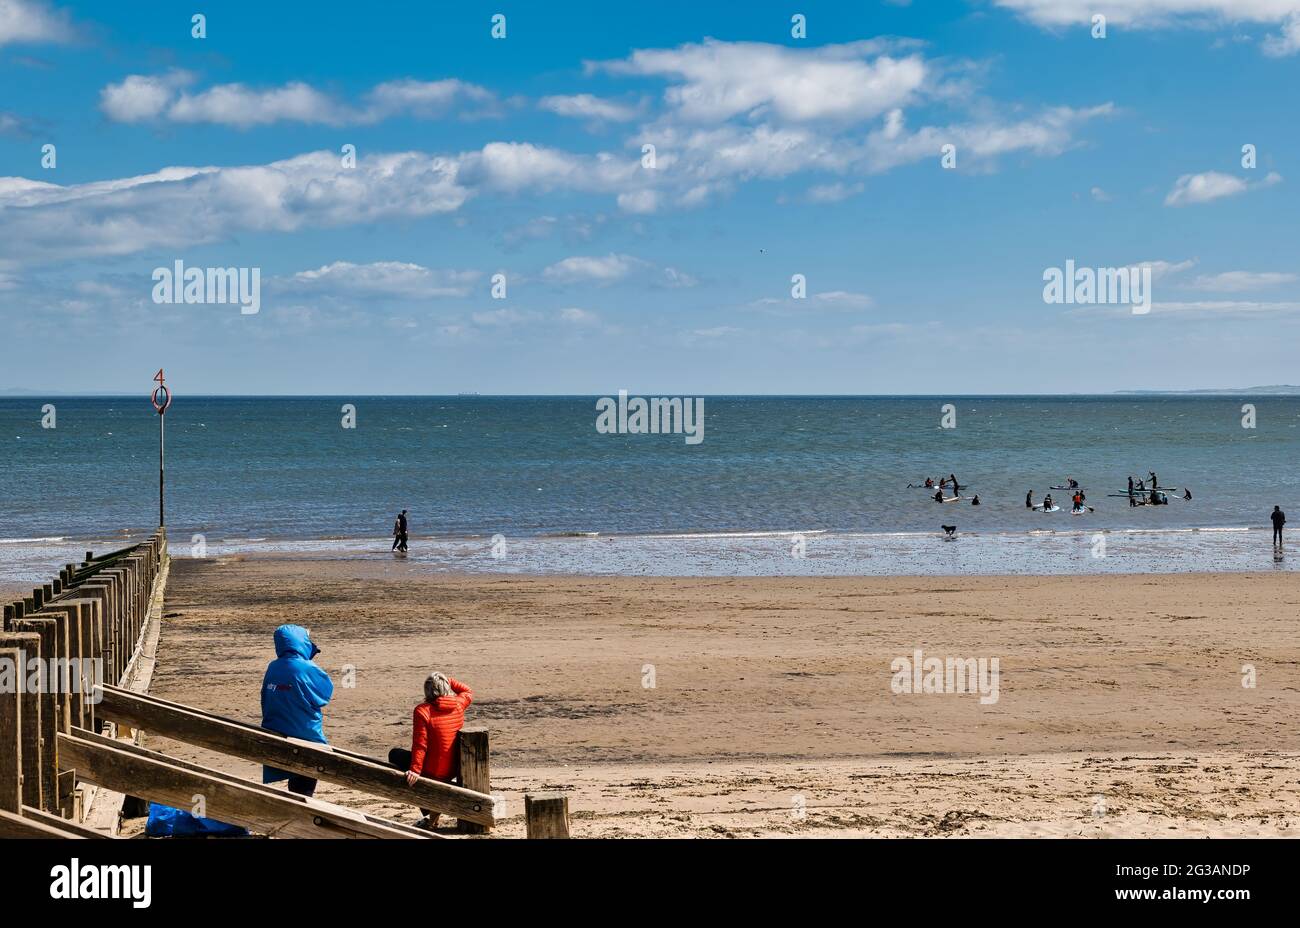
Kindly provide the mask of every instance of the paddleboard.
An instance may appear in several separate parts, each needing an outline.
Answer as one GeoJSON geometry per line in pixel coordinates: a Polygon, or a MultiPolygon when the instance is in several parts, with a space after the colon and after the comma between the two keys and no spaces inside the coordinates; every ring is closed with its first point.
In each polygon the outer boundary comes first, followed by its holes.
{"type": "Polygon", "coordinates": [[[1080,515],[1088,513],[1091,510],[1086,506],[1080,509],[1072,509],[1071,511],[1072,515],[1080,515]]]}
{"type": "Polygon", "coordinates": [[[1039,511],[1051,513],[1052,512],[1057,512],[1062,511],[1058,505],[1054,505],[1049,509],[1044,510],[1041,505],[1034,507],[1035,511],[1039,511]]]}
{"type": "Polygon", "coordinates": [[[960,501],[965,498],[958,496],[954,497],[946,497],[941,501],[944,503],[950,503],[960,501]]]}
{"type": "Polygon", "coordinates": [[[1049,489],[1054,490],[1073,490],[1077,489],[1081,490],[1085,490],[1088,488],[1082,486],[1078,487],[1073,487],[1061,485],[1054,485],[1049,487],[1049,489]]]}

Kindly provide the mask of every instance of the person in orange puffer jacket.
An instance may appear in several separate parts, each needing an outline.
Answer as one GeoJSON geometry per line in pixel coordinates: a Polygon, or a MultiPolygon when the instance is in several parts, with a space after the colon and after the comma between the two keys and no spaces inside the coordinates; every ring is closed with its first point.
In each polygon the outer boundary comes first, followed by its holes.
{"type": "MultiPolygon", "coordinates": [[[[459,755],[457,751],[457,736],[464,723],[465,710],[472,703],[473,693],[469,686],[436,671],[428,676],[424,683],[425,700],[414,708],[412,719],[413,727],[411,749],[394,748],[389,753],[389,763],[398,770],[405,770],[408,785],[414,785],[421,776],[452,783],[459,775],[459,755]]],[[[421,807],[429,829],[437,826],[439,815],[421,807]]]]}

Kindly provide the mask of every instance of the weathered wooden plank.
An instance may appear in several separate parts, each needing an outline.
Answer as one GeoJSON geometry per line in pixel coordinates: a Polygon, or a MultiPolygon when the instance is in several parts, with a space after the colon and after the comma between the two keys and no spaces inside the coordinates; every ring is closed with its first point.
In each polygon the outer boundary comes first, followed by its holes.
{"type": "Polygon", "coordinates": [[[103,628],[103,654],[105,679],[114,683],[120,680],[124,664],[123,646],[119,630],[112,585],[108,580],[96,579],[80,584],[75,590],[77,596],[93,598],[99,601],[101,620],[103,628]]]}
{"type": "Polygon", "coordinates": [[[42,802],[42,747],[40,675],[40,635],[32,633],[7,632],[0,635],[0,649],[14,649],[20,652],[21,666],[15,670],[23,679],[14,681],[21,687],[21,762],[23,778],[22,802],[40,809],[42,802]],[[30,666],[33,659],[36,663],[34,681],[30,666]],[[33,681],[38,685],[34,690],[30,685],[33,681]]]}
{"type": "Polygon", "coordinates": [[[56,635],[55,622],[51,619],[24,618],[13,622],[14,631],[20,633],[36,633],[40,638],[40,653],[43,667],[40,680],[40,729],[42,742],[41,785],[41,808],[50,812],[58,812],[58,795],[56,786],[55,737],[59,727],[60,707],[56,694],[49,680],[47,671],[49,660],[56,655],[56,635]]]}
{"type": "MultiPolygon", "coordinates": [[[[15,814],[21,809],[23,772],[22,749],[22,713],[23,703],[19,686],[0,686],[0,811],[7,811],[15,814]]],[[[0,668],[19,668],[24,660],[24,653],[16,648],[0,648],[0,668]]],[[[0,669],[0,673],[10,674],[14,671],[0,669]]]]}
{"type": "Polygon", "coordinates": [[[561,792],[545,792],[525,795],[525,813],[527,838],[534,839],[570,838],[569,825],[568,794],[561,792]]]}
{"type": "Polygon", "coordinates": [[[84,836],[74,833],[69,829],[57,827],[45,821],[18,815],[10,812],[0,811],[0,839],[18,839],[81,838],[84,836]]]}
{"type": "Polygon", "coordinates": [[[114,837],[99,832],[70,820],[65,819],[42,810],[25,805],[21,811],[21,816],[25,819],[34,821],[54,828],[60,831],[62,837],[69,837],[91,839],[106,839],[114,837]]]}
{"type": "Polygon", "coordinates": [[[491,795],[421,777],[414,786],[407,786],[404,772],[396,770],[383,761],[324,745],[286,737],[260,728],[150,696],[105,685],[98,707],[103,718],[162,736],[363,791],[376,796],[453,815],[461,819],[489,826],[494,824],[491,795]]]}
{"type": "MultiPolygon", "coordinates": [[[[282,797],[289,794],[273,785],[247,780],[240,777],[177,758],[164,755],[133,744],[89,732],[80,731],[73,733],[96,743],[112,745],[127,744],[143,754],[165,763],[219,779],[232,782],[243,787],[282,797]]],[[[446,837],[415,826],[397,822],[356,810],[364,818],[378,825],[403,831],[408,837],[445,839],[446,837]]]]}
{"type": "Polygon", "coordinates": [[[69,663],[60,673],[60,682],[66,695],[71,725],[86,728],[90,727],[86,714],[87,709],[82,677],[82,664],[86,649],[85,636],[82,625],[81,611],[78,606],[57,602],[48,602],[36,616],[51,616],[60,617],[67,634],[67,656],[69,663]]]}
{"type": "Polygon", "coordinates": [[[215,772],[177,766],[161,756],[129,744],[80,734],[59,734],[59,762],[75,769],[79,779],[186,810],[202,800],[204,816],[276,837],[322,838],[409,837],[407,831],[376,824],[359,813],[315,799],[284,793],[271,793],[255,789],[215,772]]]}
{"type": "MultiPolygon", "coordinates": [[[[46,611],[60,609],[77,612],[80,624],[83,668],[87,676],[82,692],[88,694],[93,686],[107,681],[107,670],[103,662],[102,623],[99,600],[91,597],[80,597],[72,593],[65,598],[58,599],[46,606],[46,611]]],[[[87,700],[82,721],[78,726],[96,731],[95,709],[92,701],[87,700]]]]}

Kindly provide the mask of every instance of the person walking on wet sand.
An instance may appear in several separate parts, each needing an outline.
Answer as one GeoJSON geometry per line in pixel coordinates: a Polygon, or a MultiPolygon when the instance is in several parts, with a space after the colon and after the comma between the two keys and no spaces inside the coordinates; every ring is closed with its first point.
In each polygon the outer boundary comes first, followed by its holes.
{"type": "Polygon", "coordinates": [[[407,515],[407,510],[403,509],[398,516],[395,522],[393,531],[394,539],[392,550],[397,551],[406,552],[408,548],[407,515]]]}
{"type": "MultiPolygon", "coordinates": [[[[411,749],[395,748],[389,751],[388,760],[394,768],[405,771],[407,785],[413,786],[421,776],[449,783],[459,777],[459,756],[457,750],[457,737],[464,723],[465,711],[473,701],[473,694],[470,687],[435,670],[424,681],[424,700],[413,709],[411,749]]],[[[421,813],[426,817],[425,828],[436,828],[439,814],[422,808],[421,813]]]]}
{"type": "Polygon", "coordinates": [[[1275,505],[1274,509],[1270,516],[1273,528],[1273,544],[1275,548],[1281,548],[1282,544],[1283,531],[1283,527],[1286,521],[1285,513],[1280,510],[1280,506],[1275,505]]]}

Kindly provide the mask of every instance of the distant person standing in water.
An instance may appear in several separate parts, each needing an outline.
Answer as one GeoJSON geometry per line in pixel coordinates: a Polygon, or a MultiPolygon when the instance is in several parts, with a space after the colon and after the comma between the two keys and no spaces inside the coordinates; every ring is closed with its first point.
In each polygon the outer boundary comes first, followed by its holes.
{"type": "Polygon", "coordinates": [[[402,533],[402,520],[400,514],[395,520],[394,525],[392,530],[393,542],[391,550],[396,551],[401,543],[402,533]]]}
{"type": "Polygon", "coordinates": [[[1271,518],[1273,529],[1273,541],[1274,547],[1278,548],[1282,547],[1283,527],[1286,521],[1285,513],[1280,510],[1280,506],[1275,506],[1271,518]]]}
{"type": "Polygon", "coordinates": [[[399,541],[398,550],[405,553],[408,549],[408,529],[407,510],[403,509],[398,517],[398,525],[399,541]]]}
{"type": "Polygon", "coordinates": [[[1033,496],[1033,491],[1029,490],[1026,496],[1025,502],[1026,508],[1034,509],[1033,496]]]}

